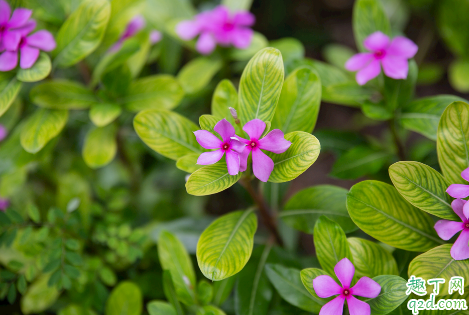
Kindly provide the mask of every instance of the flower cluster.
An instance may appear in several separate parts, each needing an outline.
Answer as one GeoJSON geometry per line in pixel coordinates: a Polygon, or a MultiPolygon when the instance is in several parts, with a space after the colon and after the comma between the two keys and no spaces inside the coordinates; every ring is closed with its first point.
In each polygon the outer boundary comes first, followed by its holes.
{"type": "MultiPolygon", "coordinates": [[[[121,48],[124,41],[134,36],[146,26],[146,22],[143,16],[137,15],[127,24],[126,28],[116,43],[109,48],[109,52],[117,52],[121,48]]],[[[160,32],[156,30],[152,30],[150,33],[150,42],[152,45],[155,44],[161,40],[162,36],[160,32]]]]}
{"type": "Polygon", "coordinates": [[[244,172],[247,168],[248,157],[252,152],[252,162],[253,172],[256,177],[263,182],[267,182],[274,167],[273,160],[260,150],[269,151],[278,154],[285,152],[292,143],[284,139],[284,135],[282,131],[278,129],[270,131],[265,137],[261,138],[267,125],[261,119],[255,119],[250,121],[244,125],[243,129],[251,139],[247,140],[237,135],[236,135],[234,127],[224,118],[215,125],[214,130],[221,136],[222,140],[219,139],[209,131],[203,130],[196,131],[194,133],[199,144],[206,149],[216,149],[215,151],[207,152],[201,154],[198,159],[197,164],[202,165],[209,165],[218,162],[226,152],[226,161],[229,175],[237,175],[239,171],[244,172]]]}
{"type": "Polygon", "coordinates": [[[196,49],[202,54],[210,54],[215,48],[217,44],[227,47],[231,45],[240,49],[245,49],[249,47],[251,43],[253,35],[253,31],[250,27],[255,23],[255,17],[249,12],[245,11],[241,11],[231,14],[226,6],[218,6],[212,10],[199,13],[194,20],[183,21],[177,25],[176,30],[177,34],[184,40],[190,40],[199,35],[196,45],[196,49]]]}
{"type": "Polygon", "coordinates": [[[20,67],[24,69],[31,68],[37,60],[41,50],[46,51],[52,51],[57,46],[51,33],[45,30],[41,30],[35,33],[30,35],[36,26],[35,20],[31,19],[32,11],[24,8],[18,8],[11,15],[11,9],[7,2],[0,0],[0,71],[9,71],[14,69],[18,63],[18,54],[20,54],[20,67]]]}

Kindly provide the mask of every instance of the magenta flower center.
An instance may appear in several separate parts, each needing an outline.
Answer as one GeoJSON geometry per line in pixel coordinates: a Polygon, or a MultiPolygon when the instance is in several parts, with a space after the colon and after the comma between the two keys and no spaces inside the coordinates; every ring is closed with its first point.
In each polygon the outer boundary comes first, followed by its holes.
{"type": "Polygon", "coordinates": [[[226,142],[224,144],[223,142],[222,149],[224,151],[225,151],[229,150],[230,146],[230,144],[226,142]]]}
{"type": "Polygon", "coordinates": [[[343,293],[344,296],[349,296],[350,294],[351,293],[349,289],[344,289],[342,293],[343,293]]]}
{"type": "Polygon", "coordinates": [[[379,50],[374,53],[374,57],[377,59],[383,59],[386,55],[386,51],[384,50],[379,50]]]}
{"type": "Polygon", "coordinates": [[[231,22],[225,22],[223,26],[223,30],[228,31],[232,31],[235,27],[235,25],[231,22]]]}
{"type": "Polygon", "coordinates": [[[465,230],[469,230],[469,220],[468,220],[464,222],[464,228],[465,230]]]}
{"type": "Polygon", "coordinates": [[[251,139],[249,143],[248,142],[248,146],[251,150],[254,149],[259,146],[258,141],[254,139],[251,139]]]}

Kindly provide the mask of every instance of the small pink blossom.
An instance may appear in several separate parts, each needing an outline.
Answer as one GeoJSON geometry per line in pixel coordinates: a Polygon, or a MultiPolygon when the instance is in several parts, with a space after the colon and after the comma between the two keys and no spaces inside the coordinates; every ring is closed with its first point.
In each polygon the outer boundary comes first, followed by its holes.
{"type": "Polygon", "coordinates": [[[4,140],[6,138],[8,134],[8,130],[1,124],[0,125],[0,142],[4,140]]]}
{"type": "Polygon", "coordinates": [[[381,291],[381,286],[375,281],[367,277],[363,277],[352,287],[350,288],[355,271],[353,264],[346,257],[336,264],[334,271],[342,286],[338,285],[333,278],[327,275],[323,275],[316,277],[313,281],[313,287],[316,294],[321,298],[328,298],[337,294],[338,296],[323,306],[320,311],[319,315],[339,315],[343,314],[344,302],[347,301],[348,308],[351,315],[370,315],[371,311],[369,304],[359,300],[353,295],[369,298],[376,298],[381,291]]]}
{"type": "Polygon", "coordinates": [[[134,36],[145,27],[146,23],[146,22],[143,16],[139,15],[137,15],[127,24],[126,28],[116,43],[110,47],[109,51],[111,52],[115,52],[119,50],[124,42],[126,40],[134,36]]]}
{"type": "MultiPolygon", "coordinates": [[[[459,184],[451,184],[446,191],[451,197],[456,198],[465,198],[469,196],[469,185],[459,184]]],[[[466,168],[461,174],[461,176],[464,180],[469,181],[469,168],[466,168]]]]}
{"type": "Polygon", "coordinates": [[[9,206],[10,204],[9,200],[5,198],[1,198],[0,196],[0,211],[1,211],[5,212],[9,206]]]}
{"type": "Polygon", "coordinates": [[[19,8],[14,11],[11,16],[11,9],[8,3],[4,0],[0,0],[0,52],[4,50],[11,51],[16,51],[20,43],[21,37],[25,35],[31,31],[35,26],[35,21],[30,19],[33,11],[23,8],[19,8]]]}
{"type": "Polygon", "coordinates": [[[238,136],[236,137],[247,146],[245,148],[240,157],[240,171],[244,172],[247,168],[247,160],[250,153],[252,152],[252,160],[253,172],[256,177],[263,182],[267,182],[274,167],[274,163],[271,158],[261,151],[261,149],[278,154],[285,152],[290,146],[291,142],[284,139],[284,135],[282,131],[278,129],[275,129],[269,132],[262,140],[261,137],[266,127],[266,123],[259,119],[255,119],[250,121],[243,126],[243,130],[249,135],[250,139],[246,140],[238,136]]]}
{"type": "Polygon", "coordinates": [[[157,43],[162,39],[162,33],[156,30],[152,30],[150,33],[150,43],[153,45],[157,43]]]}
{"type": "Polygon", "coordinates": [[[345,64],[345,68],[350,71],[357,71],[356,78],[358,84],[363,85],[370,80],[378,76],[381,70],[382,65],[385,75],[394,79],[406,79],[408,72],[408,59],[412,59],[417,52],[418,47],[413,41],[401,36],[397,36],[391,41],[388,36],[379,31],[370,35],[365,39],[364,44],[365,48],[371,52],[363,53],[359,53],[350,58],[345,64]]]}
{"type": "Polygon", "coordinates": [[[240,168],[240,159],[239,155],[244,149],[245,145],[235,138],[235,132],[234,127],[224,118],[215,125],[214,129],[221,137],[223,141],[219,140],[215,135],[206,130],[200,130],[194,132],[196,139],[201,146],[207,149],[218,149],[214,151],[202,153],[197,160],[197,164],[202,165],[209,165],[218,162],[226,152],[226,161],[229,175],[237,175],[240,168]]]}
{"type": "Polygon", "coordinates": [[[194,20],[184,21],[178,24],[176,28],[177,33],[183,40],[190,40],[199,35],[196,45],[196,49],[202,54],[210,54],[215,48],[217,44],[227,47],[231,45],[239,49],[245,49],[249,47],[251,43],[253,35],[253,31],[250,27],[255,23],[255,17],[250,12],[244,11],[239,11],[231,15],[229,11],[225,6],[218,6],[212,10],[199,13],[194,20]]]}

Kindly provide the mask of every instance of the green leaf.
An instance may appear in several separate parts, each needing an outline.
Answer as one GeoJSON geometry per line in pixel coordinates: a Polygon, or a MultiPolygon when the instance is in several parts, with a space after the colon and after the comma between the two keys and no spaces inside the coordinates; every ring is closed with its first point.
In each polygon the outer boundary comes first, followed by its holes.
{"type": "Polygon", "coordinates": [[[144,30],[136,34],[134,38],[138,42],[139,46],[139,50],[130,57],[126,62],[126,63],[129,68],[132,78],[137,78],[147,61],[147,57],[151,47],[150,38],[150,33],[144,30]]]}
{"type": "Polygon", "coordinates": [[[317,221],[314,230],[314,243],[317,257],[322,268],[327,272],[334,275],[334,268],[337,263],[344,258],[347,258],[353,262],[352,254],[344,232],[338,224],[324,216],[321,216],[317,221]]]}
{"type": "Polygon", "coordinates": [[[58,315],[97,315],[95,312],[82,306],[73,304],[70,304],[65,307],[59,310],[58,315]]]}
{"type": "Polygon", "coordinates": [[[150,315],[175,315],[177,314],[175,308],[170,304],[166,302],[160,301],[155,301],[157,300],[153,301],[150,301],[147,305],[147,310],[149,314],[150,315]]]}
{"type": "Polygon", "coordinates": [[[46,82],[40,84],[31,89],[30,94],[31,101],[38,106],[51,109],[85,109],[98,102],[98,101],[91,91],[81,84],[77,82],[60,79],[46,82]]]}
{"type": "Polygon", "coordinates": [[[205,57],[199,57],[194,59],[188,63],[182,68],[178,74],[177,78],[183,89],[187,94],[193,94],[198,92],[208,85],[216,73],[221,69],[222,65],[221,60],[216,59],[212,59],[205,57]]]}
{"type": "Polygon", "coordinates": [[[33,222],[38,223],[40,222],[40,214],[38,209],[35,205],[31,204],[30,203],[27,207],[27,209],[28,215],[33,222]]]}
{"type": "Polygon", "coordinates": [[[100,278],[103,282],[103,283],[109,286],[113,286],[115,285],[117,281],[117,277],[115,273],[114,273],[112,269],[105,267],[101,269],[100,268],[99,273],[100,278]]]}
{"type": "Polygon", "coordinates": [[[392,111],[396,110],[398,108],[405,106],[413,97],[418,74],[418,68],[416,63],[412,58],[408,63],[408,74],[406,80],[400,79],[393,79],[386,76],[384,78],[384,96],[387,108],[392,111]]]}
{"type": "Polygon", "coordinates": [[[219,281],[213,283],[213,290],[214,294],[212,303],[215,305],[219,306],[223,304],[227,299],[230,295],[233,289],[234,283],[235,285],[236,276],[219,281]]]}
{"type": "MultiPolygon", "coordinates": [[[[322,100],[328,102],[342,105],[355,106],[359,106],[372,97],[375,92],[374,90],[366,86],[360,86],[354,81],[350,81],[348,82],[338,83],[325,86],[323,83],[322,100]]],[[[323,76],[320,76],[322,81],[323,76]]]]}
{"type": "Polygon", "coordinates": [[[213,286],[205,280],[200,280],[197,286],[197,293],[198,299],[202,305],[204,305],[208,304],[212,301],[213,295],[213,286]]]}
{"type": "Polygon", "coordinates": [[[148,109],[171,109],[176,107],[184,96],[184,92],[178,81],[173,76],[167,75],[153,75],[133,81],[128,89],[127,93],[123,100],[126,105],[127,110],[135,112],[148,109]]]}
{"type": "Polygon", "coordinates": [[[90,184],[79,174],[74,172],[62,174],[58,179],[57,186],[56,203],[59,208],[63,209],[67,209],[67,206],[71,200],[76,198],[80,200],[80,203],[77,211],[79,212],[84,228],[87,228],[90,222],[90,215],[91,191],[90,184]]]}
{"type": "Polygon", "coordinates": [[[408,271],[409,278],[412,274],[416,277],[420,277],[426,280],[437,278],[441,278],[445,279],[445,283],[440,285],[440,292],[447,294],[451,277],[458,276],[464,278],[464,285],[467,286],[469,279],[469,260],[456,260],[451,257],[450,251],[453,244],[446,244],[430,250],[418,256],[410,263],[408,271]]]}
{"type": "Polygon", "coordinates": [[[175,308],[177,315],[183,315],[185,314],[179,301],[176,292],[173,281],[171,276],[171,272],[168,270],[164,270],[163,273],[163,285],[164,293],[166,297],[173,307],[175,308]]]}
{"type": "Polygon", "coordinates": [[[468,74],[469,68],[469,61],[465,60],[457,60],[452,62],[448,70],[449,80],[452,87],[458,92],[465,93],[469,92],[469,86],[468,82],[469,78],[468,74]]]}
{"type": "Polygon", "coordinates": [[[68,111],[64,110],[58,110],[38,109],[27,121],[22,130],[20,138],[22,147],[29,153],[36,153],[42,149],[49,141],[57,136],[63,129],[68,119],[68,111]]]}
{"type": "Polygon", "coordinates": [[[91,130],[86,135],[82,153],[85,162],[89,167],[94,168],[99,168],[104,166],[110,163],[113,159],[117,151],[116,134],[116,128],[112,124],[107,126],[98,128],[98,127],[91,130]]]}
{"type": "Polygon", "coordinates": [[[332,276],[325,271],[321,269],[313,268],[309,268],[301,270],[300,274],[301,280],[304,286],[308,291],[311,295],[316,303],[320,305],[323,305],[333,299],[331,298],[324,299],[319,297],[315,292],[313,285],[313,280],[317,277],[323,275],[325,275],[332,276]]]}
{"type": "Polygon", "coordinates": [[[106,303],[105,314],[108,315],[120,315],[124,314],[129,315],[140,315],[142,308],[142,294],[138,286],[134,283],[127,281],[119,283],[119,285],[113,289],[106,303]]]}
{"type": "Polygon", "coordinates": [[[347,190],[340,187],[329,185],[319,185],[304,189],[292,196],[285,205],[283,211],[280,212],[279,217],[289,225],[296,229],[309,234],[313,233],[316,222],[322,214],[339,224],[346,234],[355,231],[357,227],[350,218],[346,208],[346,200],[347,190]]]}
{"type": "Polygon", "coordinates": [[[176,167],[181,170],[190,173],[192,173],[204,166],[197,164],[197,161],[200,154],[194,153],[190,153],[178,159],[176,163],[176,167]]]}
{"type": "Polygon", "coordinates": [[[373,278],[381,287],[381,291],[379,295],[375,298],[367,300],[366,301],[370,306],[372,315],[383,315],[388,314],[398,307],[407,299],[408,295],[406,295],[407,287],[407,281],[402,278],[398,276],[392,275],[381,275],[373,278]]]}
{"type": "Polygon", "coordinates": [[[449,220],[458,220],[459,217],[453,211],[451,205],[451,197],[445,192],[449,185],[440,173],[439,173],[432,168],[424,164],[417,162],[399,162],[392,165],[389,169],[389,175],[394,185],[400,194],[409,202],[416,207],[422,210],[441,218],[449,220]]]}
{"type": "Polygon", "coordinates": [[[374,242],[359,238],[347,238],[352,255],[357,277],[361,277],[366,276],[372,278],[381,275],[397,275],[399,274],[396,261],[390,252],[388,252],[385,248],[374,242]]]}
{"type": "Polygon", "coordinates": [[[377,181],[366,180],[354,185],[347,196],[347,208],[352,219],[358,227],[371,236],[380,241],[392,246],[410,251],[424,251],[429,250],[438,245],[443,243],[436,234],[433,221],[429,215],[419,210],[408,203],[404,198],[400,196],[396,189],[392,185],[377,181]]]}
{"type": "Polygon", "coordinates": [[[221,4],[229,8],[231,12],[244,11],[249,11],[253,0],[222,0],[222,2],[221,4]]]}
{"type": "Polygon", "coordinates": [[[312,132],[316,123],[320,105],[321,97],[321,82],[316,72],[311,67],[300,67],[289,75],[284,82],[277,108],[272,121],[272,129],[279,129],[286,133],[297,131],[303,131],[308,133],[312,132]]]}
{"type": "Polygon", "coordinates": [[[360,51],[366,51],[363,44],[365,39],[374,32],[379,31],[389,36],[390,34],[390,23],[379,0],[359,0],[355,2],[353,12],[353,28],[356,44],[360,51]]]}
{"type": "Polygon", "coordinates": [[[42,312],[49,308],[56,301],[60,294],[56,287],[52,287],[48,286],[48,283],[50,275],[42,275],[35,281],[31,284],[26,293],[21,299],[21,311],[25,314],[37,314],[42,312]]]}
{"type": "Polygon", "coordinates": [[[152,149],[166,157],[176,160],[190,153],[201,153],[201,147],[197,142],[193,132],[199,130],[199,127],[186,118],[178,114],[164,110],[148,110],[137,114],[134,119],[134,129],[142,140],[152,149]]]}
{"type": "Polygon", "coordinates": [[[54,62],[54,66],[67,67],[74,65],[94,51],[100,43],[105,32],[110,15],[111,4],[105,0],[86,0],[71,14],[61,27],[56,37],[57,47],[54,51],[55,57],[54,62]]]}
{"type": "Polygon", "coordinates": [[[223,216],[215,220],[201,235],[197,245],[197,259],[199,267],[204,276],[213,281],[219,281],[232,276],[236,274],[244,268],[250,257],[253,249],[254,235],[257,229],[257,218],[252,209],[248,211],[238,211],[223,216]]]}
{"type": "Polygon", "coordinates": [[[227,166],[225,161],[221,161],[215,164],[205,166],[192,173],[186,183],[186,187],[187,193],[197,196],[209,195],[217,193],[226,189],[233,185],[241,178],[242,174],[241,172],[233,176],[228,173],[227,166]]]}
{"type": "Polygon", "coordinates": [[[214,127],[221,119],[218,118],[218,117],[210,115],[201,115],[199,118],[199,124],[201,128],[201,129],[209,131],[214,132],[214,127]]]}
{"type": "Polygon", "coordinates": [[[460,175],[462,171],[469,167],[469,104],[458,101],[450,104],[443,113],[439,123],[437,135],[437,144],[438,160],[443,174],[447,181],[453,183],[466,184],[467,182],[460,175]]]}
{"type": "Polygon", "coordinates": [[[27,287],[27,283],[24,275],[20,275],[17,282],[17,287],[20,294],[24,295],[26,291],[27,287]]]}
{"type": "Polygon", "coordinates": [[[305,49],[302,43],[298,39],[290,37],[285,37],[280,39],[269,42],[269,46],[277,49],[281,52],[284,64],[287,65],[297,60],[303,59],[305,54],[305,49]]]}
{"type": "Polygon", "coordinates": [[[15,283],[12,283],[10,286],[7,296],[8,301],[11,305],[12,304],[15,302],[16,298],[16,287],[15,283]]]}
{"type": "Polygon", "coordinates": [[[469,3],[463,0],[446,0],[442,1],[438,1],[435,9],[438,25],[438,31],[448,47],[452,50],[452,52],[462,57],[467,57],[469,45],[467,41],[468,36],[469,22],[465,13],[469,8],[469,3]]]}
{"type": "Polygon", "coordinates": [[[378,103],[374,103],[370,101],[366,100],[361,106],[362,111],[365,116],[369,118],[374,120],[385,121],[390,119],[394,117],[394,112],[382,101],[378,103]]]}
{"type": "Polygon", "coordinates": [[[340,44],[329,44],[323,49],[322,53],[325,60],[327,62],[345,71],[345,64],[355,53],[355,51],[348,47],[340,44]]]}
{"type": "Polygon", "coordinates": [[[16,77],[10,77],[6,74],[1,74],[0,77],[0,117],[8,110],[18,94],[22,86],[22,82],[18,81],[16,77]]]}
{"type": "Polygon", "coordinates": [[[107,125],[116,119],[120,115],[122,111],[121,107],[117,104],[109,103],[100,103],[92,106],[91,110],[89,112],[89,116],[92,122],[98,127],[103,127],[107,125]]]}
{"type": "Polygon", "coordinates": [[[48,76],[51,71],[52,66],[51,65],[51,61],[49,56],[45,52],[41,52],[38,59],[32,67],[28,69],[22,69],[18,70],[17,75],[16,74],[17,79],[23,82],[36,82],[44,79],[48,76]]]}
{"type": "Polygon", "coordinates": [[[197,310],[196,315],[225,315],[227,314],[220,309],[212,305],[207,305],[202,307],[197,310]]]}
{"type": "Polygon", "coordinates": [[[293,268],[287,268],[280,265],[272,264],[266,264],[266,273],[270,281],[284,300],[297,307],[308,312],[319,313],[322,305],[317,303],[301,283],[300,270],[293,268]]]}
{"type": "Polygon", "coordinates": [[[212,115],[222,119],[223,118],[227,119],[234,127],[235,125],[234,120],[229,110],[229,106],[237,110],[238,106],[238,94],[232,82],[224,78],[217,86],[214,92],[211,105],[211,111],[212,115]]]}
{"type": "Polygon", "coordinates": [[[162,231],[158,240],[158,253],[160,262],[163,269],[170,271],[178,299],[186,305],[192,305],[196,303],[196,293],[195,295],[196,282],[195,275],[189,255],[181,242],[172,234],[166,231],[162,231]]]}
{"type": "Polygon", "coordinates": [[[264,121],[271,121],[274,115],[280,95],[284,79],[284,68],[280,51],[274,48],[265,48],[257,53],[249,62],[243,72],[240,83],[239,92],[239,104],[238,115],[243,125],[253,119],[260,119],[264,121]]]}
{"type": "MultiPolygon", "coordinates": [[[[257,52],[267,47],[268,45],[268,41],[266,37],[262,34],[258,32],[254,32],[252,40],[250,45],[248,48],[244,49],[231,48],[229,55],[230,59],[240,61],[246,61],[253,57],[257,52]]],[[[244,66],[245,63],[240,63],[244,66]]],[[[244,0],[237,0],[240,1],[246,1],[244,0]]]]}
{"type": "Polygon", "coordinates": [[[269,152],[266,154],[274,161],[274,169],[269,178],[269,182],[279,183],[293,180],[307,170],[316,160],[320,151],[320,144],[316,137],[308,133],[300,131],[294,131],[296,132],[291,132],[285,135],[285,139],[292,143],[288,150],[281,154],[276,154],[269,152]]]}

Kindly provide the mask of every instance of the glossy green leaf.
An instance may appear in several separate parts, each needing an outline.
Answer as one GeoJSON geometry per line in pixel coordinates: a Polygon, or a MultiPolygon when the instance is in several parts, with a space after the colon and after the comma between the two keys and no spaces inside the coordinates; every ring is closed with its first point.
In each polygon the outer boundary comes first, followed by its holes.
{"type": "Polygon", "coordinates": [[[110,15],[111,4],[105,0],[86,0],[70,15],[60,29],[56,37],[57,47],[54,51],[55,56],[54,65],[64,67],[68,67],[73,65],[83,59],[97,48],[101,41],[105,31],[110,15]]]}
{"type": "Polygon", "coordinates": [[[167,75],[154,75],[139,79],[131,83],[129,87],[126,95],[123,100],[128,110],[135,112],[148,109],[171,109],[176,107],[184,96],[184,92],[178,81],[173,76],[167,75]]]}
{"type": "Polygon", "coordinates": [[[142,0],[113,0],[111,4],[111,12],[110,17],[102,43],[102,46],[108,47],[116,42],[125,30],[128,24],[136,15],[149,12],[149,10],[146,6],[146,1],[142,0]]]}
{"type": "Polygon", "coordinates": [[[301,190],[290,198],[279,215],[282,220],[294,228],[309,234],[313,233],[315,225],[321,214],[338,223],[345,232],[348,233],[355,231],[357,227],[350,218],[346,208],[346,200],[347,190],[340,187],[329,185],[319,185],[301,190]]]}
{"type": "Polygon", "coordinates": [[[468,53],[469,45],[467,41],[469,26],[469,22],[465,13],[469,8],[469,2],[462,0],[442,0],[437,2],[437,6],[435,9],[438,25],[438,31],[448,47],[452,50],[452,52],[462,57],[467,57],[468,53]]]}
{"type": "Polygon", "coordinates": [[[158,253],[160,262],[163,269],[170,271],[172,279],[178,299],[185,304],[190,305],[194,304],[196,300],[196,292],[195,294],[196,282],[195,275],[191,260],[186,250],[180,240],[168,231],[162,231],[158,240],[158,253]]]}
{"type": "Polygon", "coordinates": [[[216,60],[205,57],[200,57],[193,60],[188,63],[182,68],[178,74],[177,78],[183,89],[187,94],[193,94],[201,90],[209,84],[211,80],[214,76],[221,68],[222,64],[221,60],[216,59],[216,60]]]}
{"type": "Polygon", "coordinates": [[[285,135],[285,139],[292,143],[290,147],[283,153],[279,154],[275,154],[271,152],[267,152],[267,155],[274,161],[274,169],[269,178],[269,182],[279,183],[293,180],[307,170],[316,160],[320,151],[320,145],[318,140],[311,134],[300,131],[294,131],[296,132],[291,132],[285,135]]]}
{"type": "Polygon", "coordinates": [[[353,12],[353,28],[356,44],[360,51],[364,51],[366,50],[363,45],[364,40],[370,35],[376,31],[380,31],[386,35],[390,35],[390,23],[379,0],[359,0],[355,2],[353,12]]]}
{"type": "Polygon", "coordinates": [[[323,305],[333,299],[331,298],[320,298],[315,292],[313,285],[313,280],[317,277],[323,275],[325,275],[332,276],[325,271],[321,269],[315,268],[309,268],[301,270],[300,274],[301,280],[304,286],[308,291],[311,295],[316,303],[320,305],[323,305]]]}
{"type": "Polygon", "coordinates": [[[356,179],[365,175],[377,173],[384,165],[390,157],[389,153],[381,151],[375,150],[367,146],[358,146],[348,151],[337,159],[332,168],[330,175],[342,179],[356,179]]]}
{"type": "Polygon", "coordinates": [[[392,111],[404,106],[413,98],[418,74],[418,68],[416,63],[412,58],[408,63],[408,72],[406,80],[400,79],[393,79],[386,76],[384,78],[384,98],[387,108],[392,111]]]}
{"type": "Polygon", "coordinates": [[[272,129],[279,129],[286,133],[297,131],[303,131],[309,133],[313,131],[318,116],[321,98],[321,82],[316,72],[311,67],[300,67],[289,75],[284,82],[279,101],[272,122],[272,129]]]}
{"type": "Polygon", "coordinates": [[[469,73],[468,75],[469,69],[469,61],[465,60],[455,60],[450,66],[448,70],[449,80],[452,87],[458,92],[465,93],[469,92],[469,73]]]}
{"type": "Polygon", "coordinates": [[[229,8],[231,12],[244,11],[249,11],[253,0],[222,0],[222,5],[224,5],[229,8]]]}
{"type": "Polygon", "coordinates": [[[374,103],[370,101],[367,100],[362,103],[361,108],[364,115],[369,118],[374,120],[385,121],[390,119],[394,117],[394,111],[384,104],[384,102],[382,101],[378,103],[374,103]]]}
{"type": "Polygon", "coordinates": [[[228,188],[235,184],[241,177],[242,173],[241,172],[236,175],[229,175],[225,161],[221,161],[215,164],[205,166],[192,173],[186,183],[186,189],[188,194],[199,196],[215,194],[228,188]]]}
{"type": "Polygon", "coordinates": [[[98,127],[103,127],[107,125],[116,119],[120,115],[122,111],[121,107],[117,104],[111,103],[100,103],[92,106],[89,112],[89,116],[94,125],[98,127]]]}
{"type": "Polygon", "coordinates": [[[199,117],[199,124],[201,129],[213,132],[215,132],[214,129],[215,126],[221,119],[215,116],[211,115],[203,115],[199,117]]]}
{"type": "Polygon", "coordinates": [[[206,305],[210,303],[212,301],[213,295],[213,287],[210,283],[205,280],[201,280],[198,282],[197,289],[197,296],[199,301],[202,305],[206,305]]]}
{"type": "Polygon", "coordinates": [[[204,166],[202,165],[198,165],[197,163],[198,157],[201,155],[197,153],[190,153],[178,159],[176,163],[176,167],[179,169],[189,173],[192,173],[204,166]]]}
{"type": "Polygon", "coordinates": [[[402,278],[398,276],[392,275],[381,275],[373,278],[381,287],[381,291],[379,295],[375,298],[367,300],[366,301],[370,306],[372,315],[383,315],[388,314],[394,310],[402,304],[408,297],[406,294],[407,288],[407,281],[402,278]]]}
{"type": "Polygon", "coordinates": [[[355,106],[359,106],[371,98],[375,91],[367,86],[359,86],[355,81],[350,81],[348,82],[338,83],[325,86],[323,84],[322,96],[322,100],[327,102],[344,105],[355,106]]]}
{"type": "Polygon", "coordinates": [[[359,238],[347,238],[352,255],[357,277],[361,277],[366,276],[372,278],[381,275],[397,275],[399,274],[396,261],[390,252],[383,247],[376,243],[371,241],[359,238]]]}
{"type": "Polygon", "coordinates": [[[163,270],[163,287],[164,293],[168,301],[169,301],[176,311],[177,315],[183,315],[185,314],[182,307],[180,302],[179,302],[175,287],[172,279],[171,272],[168,270],[163,270]]]}
{"type": "Polygon", "coordinates": [[[36,153],[42,149],[49,141],[57,136],[63,129],[68,119],[68,111],[64,110],[58,110],[38,109],[26,122],[21,132],[21,145],[28,153],[36,153]]]}
{"type": "Polygon", "coordinates": [[[397,191],[393,186],[382,182],[367,180],[354,185],[347,196],[347,208],[352,219],[358,227],[371,236],[380,241],[392,246],[410,251],[425,251],[443,243],[437,235],[433,227],[434,223],[430,216],[414,207],[405,200],[397,191]]]}
{"type": "Polygon", "coordinates": [[[408,271],[409,277],[413,275],[416,277],[420,277],[426,280],[437,278],[441,278],[445,279],[445,283],[440,285],[440,292],[443,294],[448,294],[449,284],[451,277],[458,276],[464,278],[464,285],[467,287],[469,279],[469,260],[456,260],[451,257],[450,251],[453,244],[446,244],[428,251],[418,256],[410,263],[408,271]]]}
{"type": "Polygon", "coordinates": [[[457,220],[458,216],[453,211],[451,205],[451,197],[445,192],[449,185],[442,175],[427,165],[417,162],[399,162],[392,165],[389,169],[389,175],[395,187],[402,196],[409,202],[416,207],[422,210],[441,218],[449,220],[457,220]]]}
{"type": "Polygon", "coordinates": [[[438,159],[440,167],[444,176],[448,182],[453,183],[466,184],[467,182],[460,175],[462,171],[469,167],[469,104],[457,101],[450,104],[446,109],[441,117],[437,134],[437,145],[438,159]]]}
{"type": "Polygon", "coordinates": [[[7,74],[0,74],[0,117],[8,110],[16,98],[22,86],[22,82],[18,81],[16,77],[12,77],[7,74]]]}
{"type": "Polygon", "coordinates": [[[274,264],[266,264],[266,273],[270,281],[284,300],[297,307],[308,312],[319,313],[322,305],[317,303],[301,283],[300,270],[293,268],[289,268],[274,264]]]}
{"type": "Polygon", "coordinates": [[[285,37],[280,39],[269,42],[269,46],[277,49],[281,52],[284,64],[287,65],[296,60],[300,60],[300,59],[304,58],[305,50],[304,46],[298,39],[291,37],[285,37]]]}
{"type": "Polygon", "coordinates": [[[214,282],[213,286],[213,290],[214,294],[212,303],[218,306],[222,305],[227,299],[230,295],[233,289],[236,280],[236,276],[234,276],[220,281],[214,282]]]}
{"type": "Polygon", "coordinates": [[[197,142],[193,132],[199,130],[198,126],[186,118],[178,114],[164,110],[147,110],[136,115],[134,119],[134,129],[142,140],[145,143],[152,149],[166,157],[176,160],[190,153],[201,153],[202,149],[197,142]]]}
{"type": "Polygon", "coordinates": [[[22,69],[18,70],[17,75],[17,79],[23,82],[36,82],[44,79],[48,76],[51,71],[52,66],[50,58],[45,52],[41,52],[38,59],[32,67],[28,69],[22,69]]]}
{"type": "Polygon", "coordinates": [[[212,305],[207,305],[202,307],[197,310],[196,315],[226,315],[226,313],[222,310],[212,305]]]}
{"type": "MultiPolygon", "coordinates": [[[[262,34],[258,32],[254,32],[253,37],[251,43],[249,47],[245,49],[238,49],[233,47],[230,51],[229,54],[230,59],[234,60],[243,61],[247,61],[255,55],[259,51],[267,47],[268,45],[268,41],[266,37],[262,34]]],[[[236,0],[239,1],[246,1],[244,0],[236,0]]],[[[243,66],[246,63],[242,63],[243,66]]]]}
{"type": "Polygon", "coordinates": [[[220,82],[217,86],[214,92],[211,105],[211,114],[219,118],[224,118],[228,120],[234,127],[235,125],[234,120],[229,110],[229,107],[236,109],[238,108],[238,94],[232,82],[226,79],[220,82]]]}
{"type": "Polygon", "coordinates": [[[21,299],[21,310],[23,314],[37,314],[42,312],[48,309],[51,305],[55,303],[60,294],[56,287],[51,287],[47,284],[49,280],[50,275],[42,275],[31,284],[28,289],[25,295],[21,299]]]}
{"type": "Polygon", "coordinates": [[[142,294],[138,286],[134,283],[127,281],[119,283],[119,285],[113,289],[106,303],[106,307],[105,312],[106,315],[119,315],[123,314],[130,315],[140,315],[142,308],[142,294]]]}
{"type": "Polygon", "coordinates": [[[58,315],[96,315],[96,313],[90,309],[88,309],[82,306],[74,304],[70,304],[65,307],[59,310],[58,315]]]}
{"type": "Polygon", "coordinates": [[[326,46],[322,51],[324,59],[329,63],[345,71],[345,64],[356,52],[350,48],[341,44],[337,44],[333,43],[326,46]]]}
{"type": "Polygon", "coordinates": [[[91,130],[86,135],[82,153],[84,160],[89,167],[94,168],[99,168],[104,166],[108,164],[113,160],[115,155],[117,151],[116,132],[116,126],[109,125],[105,127],[98,127],[91,130]]]}
{"type": "Polygon", "coordinates": [[[155,301],[150,301],[147,305],[147,310],[149,314],[150,315],[175,315],[177,314],[175,308],[169,303],[161,301],[155,301]]]}
{"type": "Polygon", "coordinates": [[[257,229],[257,218],[253,211],[254,210],[233,212],[216,219],[201,235],[197,245],[197,259],[199,267],[205,277],[213,281],[218,281],[233,276],[243,269],[250,257],[253,249],[254,235],[257,229]]]}
{"type": "Polygon", "coordinates": [[[149,31],[143,30],[135,35],[135,39],[139,45],[139,50],[132,55],[126,60],[126,64],[129,68],[132,78],[137,78],[145,65],[146,64],[148,55],[150,51],[151,46],[150,39],[150,35],[149,31]]]}
{"type": "Polygon", "coordinates": [[[66,209],[72,199],[79,199],[80,201],[77,212],[79,212],[81,218],[81,222],[84,228],[88,228],[90,221],[91,211],[91,188],[89,183],[79,174],[75,172],[61,174],[61,175],[58,179],[57,184],[56,205],[61,209],[66,209]]]}
{"type": "Polygon", "coordinates": [[[242,124],[254,119],[260,119],[264,121],[271,121],[274,115],[280,95],[284,79],[284,68],[280,51],[273,48],[265,48],[257,53],[249,62],[243,72],[240,83],[239,94],[238,115],[242,124]]]}
{"type": "Polygon", "coordinates": [[[31,89],[30,93],[30,97],[33,103],[41,107],[52,109],[85,109],[98,102],[98,101],[91,91],[81,84],[77,82],[60,79],[46,82],[40,84],[31,89]]]}

